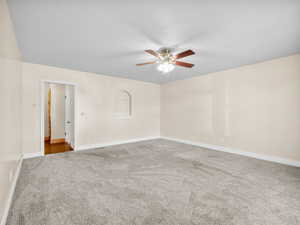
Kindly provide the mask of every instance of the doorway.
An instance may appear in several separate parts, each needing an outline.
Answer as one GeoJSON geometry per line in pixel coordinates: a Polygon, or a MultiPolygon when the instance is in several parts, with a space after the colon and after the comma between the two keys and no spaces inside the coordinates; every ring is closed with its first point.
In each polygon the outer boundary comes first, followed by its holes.
{"type": "Polygon", "coordinates": [[[42,83],[43,90],[42,97],[42,104],[43,108],[42,113],[42,139],[41,141],[43,154],[45,155],[73,151],[75,144],[75,86],[71,84],[68,84],[57,82],[46,81],[42,83]]]}

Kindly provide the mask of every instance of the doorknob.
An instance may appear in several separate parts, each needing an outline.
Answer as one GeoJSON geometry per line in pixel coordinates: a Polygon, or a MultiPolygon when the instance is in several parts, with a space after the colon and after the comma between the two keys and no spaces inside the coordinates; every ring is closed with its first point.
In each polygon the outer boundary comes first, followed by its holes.
{"type": "Polygon", "coordinates": [[[67,124],[71,124],[71,122],[69,121],[67,121],[67,124]]]}

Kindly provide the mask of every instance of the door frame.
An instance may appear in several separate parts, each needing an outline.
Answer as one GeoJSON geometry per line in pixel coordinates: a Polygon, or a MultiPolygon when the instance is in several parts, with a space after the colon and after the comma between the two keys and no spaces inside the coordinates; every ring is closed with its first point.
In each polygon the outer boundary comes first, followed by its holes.
{"type": "Polygon", "coordinates": [[[41,155],[45,155],[44,150],[44,129],[45,123],[44,125],[44,120],[45,106],[44,108],[45,100],[45,95],[44,97],[45,89],[45,84],[48,83],[67,85],[70,85],[74,87],[74,122],[73,120],[74,126],[74,146],[73,150],[76,151],[77,147],[77,131],[78,133],[77,126],[77,100],[77,91],[78,85],[75,83],[65,81],[49,80],[41,80],[40,83],[40,119],[40,151],[41,155]]]}

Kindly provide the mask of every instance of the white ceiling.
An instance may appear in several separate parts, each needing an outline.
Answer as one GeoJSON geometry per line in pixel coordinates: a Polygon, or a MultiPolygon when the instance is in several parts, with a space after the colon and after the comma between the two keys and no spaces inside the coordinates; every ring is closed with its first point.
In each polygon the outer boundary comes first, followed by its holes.
{"type": "Polygon", "coordinates": [[[201,0],[146,0],[59,0],[8,0],[19,44],[24,61],[78,70],[151,82],[160,83],[181,79],[240,66],[289,55],[300,52],[300,0],[290,0],[201,0]],[[195,67],[191,69],[176,67],[174,71],[166,75],[162,74],[156,70],[156,65],[149,65],[137,68],[135,64],[153,60],[152,56],[142,52],[146,49],[156,50],[163,46],[174,47],[178,52],[189,49],[195,50],[196,54],[181,60],[194,63],[195,67]]]}

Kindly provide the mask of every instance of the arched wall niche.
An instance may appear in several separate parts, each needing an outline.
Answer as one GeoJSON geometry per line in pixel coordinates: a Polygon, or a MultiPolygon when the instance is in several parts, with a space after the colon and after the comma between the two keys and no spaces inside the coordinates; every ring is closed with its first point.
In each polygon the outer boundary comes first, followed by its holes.
{"type": "Polygon", "coordinates": [[[118,89],[115,94],[114,105],[114,116],[118,118],[130,118],[132,115],[132,96],[129,91],[122,89],[118,89]]]}

